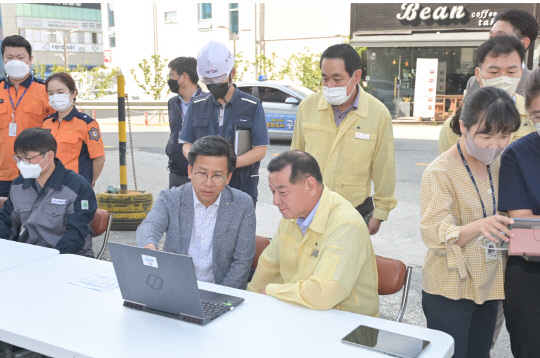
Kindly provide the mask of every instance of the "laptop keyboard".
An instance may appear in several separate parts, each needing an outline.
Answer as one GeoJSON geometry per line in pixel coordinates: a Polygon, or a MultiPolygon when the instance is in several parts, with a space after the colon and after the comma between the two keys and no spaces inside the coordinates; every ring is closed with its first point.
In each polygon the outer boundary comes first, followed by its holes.
{"type": "Polygon", "coordinates": [[[231,307],[221,303],[216,303],[208,301],[202,301],[202,305],[205,316],[213,316],[218,315],[230,309],[230,308],[231,307]]]}

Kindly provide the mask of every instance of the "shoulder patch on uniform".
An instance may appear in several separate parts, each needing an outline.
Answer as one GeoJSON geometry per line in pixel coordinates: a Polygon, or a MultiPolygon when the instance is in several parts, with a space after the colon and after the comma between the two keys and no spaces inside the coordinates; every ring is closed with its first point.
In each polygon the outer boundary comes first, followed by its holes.
{"type": "Polygon", "coordinates": [[[90,139],[93,140],[98,141],[100,137],[100,133],[99,130],[93,127],[92,127],[90,131],[88,132],[89,136],[90,139]]]}
{"type": "Polygon", "coordinates": [[[75,112],[75,117],[82,120],[87,124],[89,124],[94,121],[94,119],[88,115],[84,113],[80,112],[76,113],[75,112]]]}
{"type": "Polygon", "coordinates": [[[254,104],[257,104],[257,102],[251,100],[246,98],[242,98],[240,99],[254,104]]]}

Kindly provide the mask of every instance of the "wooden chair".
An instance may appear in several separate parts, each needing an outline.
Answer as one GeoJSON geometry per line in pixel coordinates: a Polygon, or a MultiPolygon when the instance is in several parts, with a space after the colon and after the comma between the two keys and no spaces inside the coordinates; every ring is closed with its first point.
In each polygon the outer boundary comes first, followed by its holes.
{"type": "Polygon", "coordinates": [[[112,215],[105,210],[98,208],[96,212],[93,220],[91,226],[94,232],[94,237],[101,236],[104,232],[105,234],[102,246],[96,258],[96,259],[100,260],[105,252],[106,246],[108,242],[112,221],[112,215]]]}
{"type": "Polygon", "coordinates": [[[268,238],[260,236],[257,235],[255,238],[256,248],[252,263],[252,268],[250,273],[248,277],[248,282],[250,282],[251,281],[256,269],[258,262],[260,256],[264,250],[269,244],[270,242],[268,238]]]}
{"type": "Polygon", "coordinates": [[[401,303],[399,311],[395,322],[401,322],[406,308],[412,274],[412,267],[406,265],[401,261],[396,259],[388,258],[376,255],[376,261],[378,272],[378,291],[379,295],[388,295],[395,294],[403,288],[401,303]]]}
{"type": "Polygon", "coordinates": [[[255,254],[253,258],[252,266],[252,270],[256,269],[258,262],[260,256],[264,250],[270,243],[269,239],[265,237],[259,236],[258,235],[255,237],[256,241],[256,247],[255,254]]]}

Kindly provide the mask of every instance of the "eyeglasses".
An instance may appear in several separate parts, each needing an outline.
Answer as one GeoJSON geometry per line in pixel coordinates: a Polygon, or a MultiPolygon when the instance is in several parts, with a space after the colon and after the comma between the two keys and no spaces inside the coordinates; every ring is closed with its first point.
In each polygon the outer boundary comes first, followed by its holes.
{"type": "Polygon", "coordinates": [[[16,163],[22,162],[26,164],[31,164],[31,160],[32,160],[37,157],[46,153],[41,153],[35,156],[30,158],[26,157],[19,157],[19,156],[14,154],[12,157],[16,163]]]}
{"type": "MultiPolygon", "coordinates": [[[[210,177],[211,181],[214,185],[221,185],[225,182],[226,178],[220,175],[217,174],[210,177]]],[[[206,173],[202,172],[195,172],[194,175],[196,180],[201,183],[205,183],[209,177],[206,173]]]]}

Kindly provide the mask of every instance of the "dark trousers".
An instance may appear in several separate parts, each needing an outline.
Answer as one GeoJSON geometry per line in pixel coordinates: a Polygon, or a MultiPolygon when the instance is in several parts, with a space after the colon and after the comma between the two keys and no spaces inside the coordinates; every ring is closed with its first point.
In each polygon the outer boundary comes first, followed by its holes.
{"type": "Polygon", "coordinates": [[[538,344],[540,337],[540,263],[529,262],[520,257],[509,256],[505,276],[505,295],[506,299],[503,303],[507,329],[509,333],[512,353],[515,358],[525,358],[540,357],[540,351],[538,344]]]}
{"type": "Polygon", "coordinates": [[[169,189],[173,188],[174,187],[178,187],[190,182],[190,180],[188,176],[184,176],[171,172],[169,172],[169,189]]]}
{"type": "Polygon", "coordinates": [[[453,336],[455,343],[455,349],[454,358],[489,358],[490,349],[494,333],[499,300],[493,300],[487,301],[483,304],[476,304],[474,301],[465,299],[454,300],[438,295],[433,295],[422,291],[422,307],[427,320],[427,327],[431,329],[439,330],[453,336]]]}
{"type": "Polygon", "coordinates": [[[0,197],[8,197],[11,186],[12,181],[0,181],[0,197]]]}

